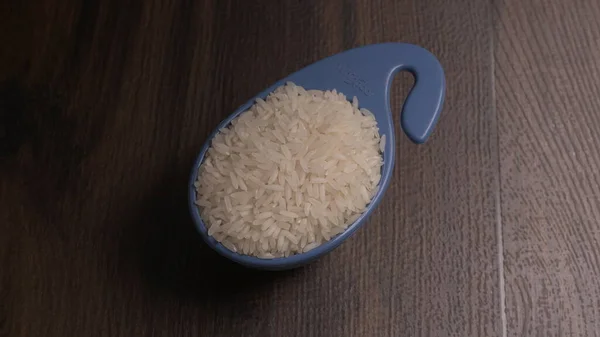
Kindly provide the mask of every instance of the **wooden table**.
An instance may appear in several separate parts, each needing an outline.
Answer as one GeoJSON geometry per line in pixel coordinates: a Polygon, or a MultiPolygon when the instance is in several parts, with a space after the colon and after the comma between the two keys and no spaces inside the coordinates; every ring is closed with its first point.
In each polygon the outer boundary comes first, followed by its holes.
{"type": "MultiPolygon", "coordinates": [[[[7,0],[0,5],[0,336],[9,336],[473,336],[598,336],[600,332],[600,135],[600,61],[600,4],[595,0],[453,0],[152,1],[7,0]],[[220,120],[266,85],[314,61],[352,47],[386,41],[418,43],[436,53],[445,68],[448,87],[446,104],[438,127],[428,144],[419,147],[399,136],[394,180],[383,202],[366,226],[332,254],[302,269],[278,273],[247,272],[221,259],[201,243],[188,215],[185,190],[188,173],[201,144],[220,120]]],[[[398,111],[413,79],[404,73],[395,80],[393,106],[398,111]]]]}

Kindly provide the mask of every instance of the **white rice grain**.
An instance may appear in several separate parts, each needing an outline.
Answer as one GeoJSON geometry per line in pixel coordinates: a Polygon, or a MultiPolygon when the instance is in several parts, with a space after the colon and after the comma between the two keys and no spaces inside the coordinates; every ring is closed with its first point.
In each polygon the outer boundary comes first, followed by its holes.
{"type": "Polygon", "coordinates": [[[383,153],[385,148],[386,142],[386,135],[382,135],[380,139],[380,141],[379,148],[381,153],[383,153]]]}

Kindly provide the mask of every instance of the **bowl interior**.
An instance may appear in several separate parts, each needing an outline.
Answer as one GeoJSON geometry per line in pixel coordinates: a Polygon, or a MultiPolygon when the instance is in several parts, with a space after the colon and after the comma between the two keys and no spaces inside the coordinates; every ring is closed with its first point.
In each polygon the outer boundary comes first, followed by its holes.
{"type": "Polygon", "coordinates": [[[346,73],[351,70],[344,68],[327,68],[308,73],[296,73],[276,83],[241,106],[215,129],[203,146],[192,169],[189,184],[189,206],[194,223],[206,243],[224,257],[245,266],[259,269],[276,270],[291,269],[309,262],[329,252],[338,246],[358,229],[370,215],[378,204],[388,186],[395,158],[394,137],[392,119],[389,109],[389,97],[371,92],[369,88],[361,87],[345,82],[344,77],[332,76],[342,72],[346,73]],[[266,98],[268,94],[289,80],[306,89],[329,90],[335,89],[344,94],[350,100],[355,96],[359,99],[359,107],[368,109],[374,114],[378,124],[380,135],[386,136],[381,173],[382,177],[377,191],[371,202],[364,213],[344,231],[311,251],[281,258],[265,259],[240,254],[230,251],[209,235],[195,203],[196,195],[194,184],[198,175],[198,169],[201,164],[213,138],[219,130],[229,125],[233,119],[252,106],[256,98],[266,98]]]}

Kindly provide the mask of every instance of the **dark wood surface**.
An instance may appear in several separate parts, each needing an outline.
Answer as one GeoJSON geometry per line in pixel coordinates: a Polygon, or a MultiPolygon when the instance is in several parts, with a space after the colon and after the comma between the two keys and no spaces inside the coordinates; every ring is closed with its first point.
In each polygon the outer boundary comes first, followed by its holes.
{"type": "MultiPolygon", "coordinates": [[[[594,336],[600,329],[600,290],[598,152],[598,68],[600,7],[593,1],[480,1],[476,0],[250,1],[8,1],[0,6],[0,336],[517,336],[594,336]],[[333,253],[301,269],[276,273],[248,271],[221,259],[201,242],[188,215],[185,191],[188,173],[199,148],[217,123],[247,99],[276,80],[319,59],[358,45],[390,41],[418,43],[436,54],[444,66],[448,83],[447,101],[438,127],[428,144],[419,147],[399,136],[393,181],[380,207],[360,231],[333,253]]],[[[396,79],[391,105],[398,111],[413,79],[404,73],[396,79]]]]}
{"type": "Polygon", "coordinates": [[[600,4],[596,1],[531,1],[524,7],[519,0],[507,0],[498,7],[495,76],[499,133],[501,187],[500,191],[506,298],[506,317],[509,336],[599,336],[600,330],[600,158],[598,129],[600,125],[600,96],[598,56],[600,52],[600,4]]]}

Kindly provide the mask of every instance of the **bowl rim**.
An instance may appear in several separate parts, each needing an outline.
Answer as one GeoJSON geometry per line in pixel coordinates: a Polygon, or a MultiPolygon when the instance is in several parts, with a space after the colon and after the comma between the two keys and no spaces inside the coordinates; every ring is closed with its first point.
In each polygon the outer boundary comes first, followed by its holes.
{"type": "Polygon", "coordinates": [[[362,226],[377,207],[390,183],[395,157],[395,151],[392,147],[395,142],[393,127],[387,129],[380,136],[386,135],[385,149],[382,154],[383,162],[381,169],[381,178],[377,191],[363,213],[341,233],[311,250],[286,257],[280,257],[268,259],[233,252],[209,235],[205,224],[200,215],[199,207],[196,203],[196,188],[194,184],[197,179],[200,167],[210,146],[211,142],[221,129],[230,125],[231,121],[250,108],[257,97],[264,98],[275,89],[286,82],[286,79],[282,79],[270,87],[246,102],[220,123],[211,133],[203,145],[192,167],[188,185],[188,200],[189,210],[195,226],[206,244],[222,256],[241,265],[257,269],[274,270],[281,270],[295,268],[310,262],[332,251],[352,235],[362,226]]]}

